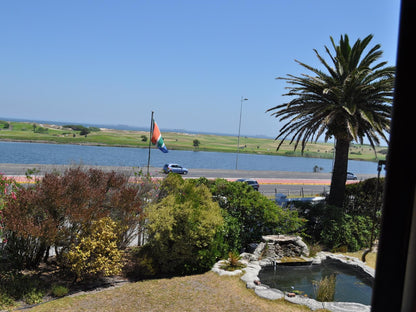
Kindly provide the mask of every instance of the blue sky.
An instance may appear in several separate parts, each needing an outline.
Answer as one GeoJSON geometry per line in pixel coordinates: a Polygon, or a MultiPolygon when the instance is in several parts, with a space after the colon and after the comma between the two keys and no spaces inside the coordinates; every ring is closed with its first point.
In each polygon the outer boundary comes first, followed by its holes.
{"type": "Polygon", "coordinates": [[[400,2],[392,0],[341,1],[327,0],[204,0],[46,1],[0,1],[0,117],[35,119],[88,123],[123,124],[133,126],[148,126],[152,109],[163,133],[163,128],[237,134],[241,95],[249,99],[243,103],[241,135],[257,135],[276,136],[281,125],[265,111],[269,108],[288,100],[283,95],[285,82],[274,78],[305,72],[294,60],[298,60],[313,66],[319,66],[313,48],[324,54],[324,45],[330,46],[330,35],[338,41],[341,34],[348,34],[351,42],[373,33],[372,45],[381,44],[385,61],[395,66],[400,2]]]}

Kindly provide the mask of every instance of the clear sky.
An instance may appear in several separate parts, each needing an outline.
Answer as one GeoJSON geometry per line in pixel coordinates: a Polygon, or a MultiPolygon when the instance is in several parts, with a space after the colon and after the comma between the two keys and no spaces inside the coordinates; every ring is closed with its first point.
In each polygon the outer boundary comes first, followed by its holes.
{"type": "Polygon", "coordinates": [[[243,103],[241,135],[257,135],[276,136],[280,125],[276,119],[265,113],[267,109],[289,100],[283,95],[285,82],[274,78],[305,72],[294,60],[296,59],[313,66],[320,66],[312,49],[316,49],[323,55],[325,45],[330,46],[330,35],[338,42],[340,34],[348,34],[351,42],[373,33],[372,45],[381,44],[385,61],[395,66],[400,5],[398,0],[180,0],[133,0],[113,1],[99,0],[43,1],[0,1],[0,117],[51,120],[80,123],[123,124],[133,126],[149,126],[152,109],[163,134],[163,128],[236,134],[238,130],[241,96],[249,99],[243,103]]]}

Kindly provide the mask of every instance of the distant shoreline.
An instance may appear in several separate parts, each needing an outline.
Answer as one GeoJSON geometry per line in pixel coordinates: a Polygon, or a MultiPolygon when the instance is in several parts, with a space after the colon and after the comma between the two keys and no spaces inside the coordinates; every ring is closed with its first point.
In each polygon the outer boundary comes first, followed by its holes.
{"type": "MultiPolygon", "coordinates": [[[[0,120],[0,142],[14,142],[52,144],[60,144],[86,146],[121,147],[140,148],[144,149],[149,147],[149,135],[148,131],[107,129],[91,130],[86,136],[76,129],[72,129],[69,125],[65,126],[52,124],[32,124],[27,122],[6,122],[0,120]],[[4,127],[5,123],[9,123],[6,129],[4,127]]],[[[272,139],[245,137],[240,137],[239,153],[249,154],[322,159],[333,159],[334,144],[328,143],[308,143],[303,153],[299,150],[294,150],[294,145],[284,141],[277,152],[276,148],[279,142],[272,139]]],[[[197,151],[228,153],[237,153],[237,136],[228,136],[171,132],[166,132],[162,134],[168,150],[197,151]]],[[[384,159],[388,147],[377,147],[377,158],[370,145],[351,144],[349,159],[354,160],[376,162],[380,159],[384,159]]]]}

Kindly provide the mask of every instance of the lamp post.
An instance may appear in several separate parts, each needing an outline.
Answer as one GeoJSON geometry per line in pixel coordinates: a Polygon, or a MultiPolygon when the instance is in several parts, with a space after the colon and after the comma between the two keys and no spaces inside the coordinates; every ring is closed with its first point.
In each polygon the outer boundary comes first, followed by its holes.
{"type": "Polygon", "coordinates": [[[242,115],[242,107],[243,101],[247,101],[248,99],[241,96],[240,113],[239,123],[238,136],[237,148],[236,161],[236,166],[235,168],[237,171],[238,167],[238,158],[239,152],[240,146],[239,148],[240,138],[241,121],[242,115]]]}

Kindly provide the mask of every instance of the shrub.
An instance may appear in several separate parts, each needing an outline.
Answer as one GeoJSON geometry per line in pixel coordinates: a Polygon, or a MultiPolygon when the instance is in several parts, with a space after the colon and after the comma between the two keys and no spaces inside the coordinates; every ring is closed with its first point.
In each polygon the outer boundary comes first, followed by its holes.
{"type": "Polygon", "coordinates": [[[223,210],[224,219],[226,223],[224,231],[224,240],[228,246],[227,250],[239,250],[243,249],[251,243],[260,241],[262,235],[273,234],[283,234],[297,232],[304,225],[304,220],[298,217],[297,212],[283,209],[270,200],[259,192],[254,191],[252,187],[243,183],[230,182],[223,179],[218,179],[211,181],[202,178],[196,183],[201,183],[209,186],[215,200],[223,210]]]}
{"type": "Polygon", "coordinates": [[[71,271],[76,275],[78,279],[83,279],[91,277],[116,275],[120,273],[122,268],[122,253],[117,247],[116,223],[107,217],[97,221],[93,222],[90,228],[84,228],[82,232],[77,236],[77,242],[71,245],[70,250],[63,255],[71,271]]]}
{"type": "Polygon", "coordinates": [[[352,216],[345,214],[338,219],[328,221],[321,233],[321,240],[327,247],[334,250],[357,251],[368,246],[372,226],[372,222],[369,217],[357,216],[352,216]]]}
{"type": "Polygon", "coordinates": [[[23,297],[24,302],[30,305],[40,303],[43,301],[43,298],[45,294],[44,290],[33,288],[29,290],[23,297]]]}
{"type": "Polygon", "coordinates": [[[246,265],[240,262],[241,258],[241,256],[236,252],[229,252],[227,261],[221,267],[221,269],[229,271],[232,271],[240,269],[246,267],[246,265]]]}
{"type": "Polygon", "coordinates": [[[117,223],[118,247],[124,249],[129,245],[136,231],[141,229],[144,221],[143,214],[143,207],[152,200],[155,195],[155,185],[149,177],[136,177],[136,183],[130,183],[128,176],[114,172],[104,172],[96,169],[84,170],[79,167],[66,170],[62,175],[57,173],[48,174],[39,182],[30,187],[19,189],[16,193],[14,200],[10,194],[3,210],[5,222],[4,226],[8,243],[6,247],[10,253],[10,257],[14,259],[13,263],[19,264],[19,268],[33,268],[38,266],[49,246],[58,246],[62,248],[56,249],[58,263],[61,259],[61,254],[69,249],[71,244],[77,239],[77,235],[99,219],[110,216],[117,223]]]}
{"type": "Polygon", "coordinates": [[[370,246],[371,237],[376,238],[379,232],[384,179],[377,180],[373,178],[358,183],[352,184],[346,186],[346,195],[343,207],[330,206],[323,203],[316,204],[304,203],[299,203],[296,205],[300,215],[308,220],[305,229],[305,233],[312,243],[322,243],[331,250],[341,250],[356,251],[370,246]],[[377,191],[377,184],[380,189],[377,191]],[[374,226],[374,232],[372,236],[373,227],[374,226]]]}
{"type": "Polygon", "coordinates": [[[68,288],[64,286],[60,285],[53,285],[51,290],[53,295],[53,296],[58,297],[62,297],[68,294],[69,292],[68,288]]]}
{"type": "Polygon", "coordinates": [[[153,262],[158,273],[169,274],[185,274],[201,272],[210,268],[219,254],[215,238],[223,222],[220,209],[217,203],[212,201],[212,196],[205,185],[197,185],[191,180],[183,180],[179,175],[171,174],[162,182],[161,189],[162,199],[147,208],[147,228],[149,249],[152,254],[153,262]]]}
{"type": "Polygon", "coordinates": [[[45,283],[37,277],[22,274],[15,271],[0,271],[0,308],[14,305],[16,301],[22,300],[29,304],[33,304],[41,302],[46,292],[46,287],[45,283]]]}
{"type": "Polygon", "coordinates": [[[11,297],[6,293],[1,291],[1,288],[0,291],[0,308],[1,310],[6,309],[14,305],[14,301],[12,297],[11,297]]]}

